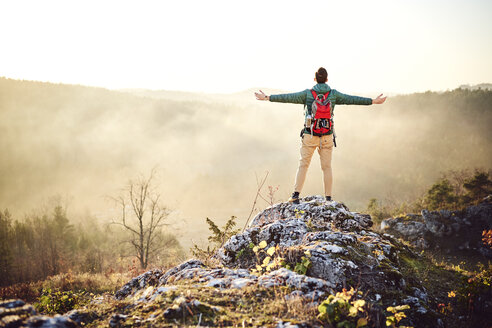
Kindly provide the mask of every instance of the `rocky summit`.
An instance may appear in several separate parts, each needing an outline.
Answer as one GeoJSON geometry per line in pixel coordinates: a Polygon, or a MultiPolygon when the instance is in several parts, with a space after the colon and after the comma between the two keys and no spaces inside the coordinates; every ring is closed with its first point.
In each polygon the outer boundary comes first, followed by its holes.
{"type": "MultiPolygon", "coordinates": [[[[322,197],[306,197],[303,203],[296,205],[285,203],[270,207],[256,216],[247,230],[229,239],[219,251],[217,255],[223,265],[251,269],[258,261],[257,256],[249,250],[249,245],[257,245],[263,241],[267,242],[265,248],[278,247],[278,251],[285,259],[286,265],[293,267],[303,259],[308,257],[310,264],[305,273],[309,277],[321,279],[332,289],[339,289],[349,286],[359,285],[369,291],[376,291],[387,288],[403,288],[407,283],[398,270],[399,264],[399,253],[403,252],[408,256],[416,256],[407,247],[395,241],[391,236],[379,234],[369,229],[373,225],[370,216],[349,211],[342,203],[324,201],[322,197]]],[[[258,260],[263,260],[264,256],[258,260]]]]}
{"type": "MultiPolygon", "coordinates": [[[[34,327],[37,321],[44,327],[102,326],[119,327],[145,326],[150,327],[197,326],[333,327],[343,321],[343,327],[385,327],[393,323],[416,327],[465,327],[466,317],[441,309],[440,305],[447,303],[450,291],[457,288],[463,277],[437,266],[413,250],[412,246],[396,239],[392,235],[371,230],[372,222],[369,215],[352,212],[341,202],[325,201],[321,195],[303,198],[300,204],[282,203],[270,207],[259,213],[244,231],[233,236],[220,247],[210,260],[192,259],[166,271],[154,269],[132,279],[111,297],[94,299],[89,305],[54,318],[38,317],[33,308],[21,302],[0,303],[0,325],[7,327],[34,327]]],[[[485,313],[490,311],[490,298],[480,310],[485,313]]]]}

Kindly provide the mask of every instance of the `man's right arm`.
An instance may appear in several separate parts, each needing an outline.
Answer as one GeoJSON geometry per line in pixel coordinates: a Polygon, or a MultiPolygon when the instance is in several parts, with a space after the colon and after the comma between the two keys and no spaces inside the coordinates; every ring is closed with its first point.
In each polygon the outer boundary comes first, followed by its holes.
{"type": "Polygon", "coordinates": [[[258,100],[268,100],[272,102],[292,103],[297,104],[305,104],[306,100],[306,90],[303,91],[295,93],[282,94],[272,95],[268,96],[262,93],[262,94],[255,93],[258,100]]]}

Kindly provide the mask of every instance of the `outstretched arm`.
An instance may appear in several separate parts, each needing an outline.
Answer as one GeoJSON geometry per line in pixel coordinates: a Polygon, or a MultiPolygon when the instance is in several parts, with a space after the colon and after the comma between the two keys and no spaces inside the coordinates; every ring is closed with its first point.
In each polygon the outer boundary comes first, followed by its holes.
{"type": "Polygon", "coordinates": [[[283,94],[271,95],[269,96],[262,92],[264,91],[259,90],[259,92],[255,92],[256,99],[259,100],[268,100],[272,102],[292,103],[297,104],[305,104],[306,100],[306,90],[299,92],[295,93],[283,94]]]}
{"type": "Polygon", "coordinates": [[[364,97],[355,96],[344,94],[335,90],[334,90],[336,97],[336,104],[357,105],[361,105],[382,104],[386,99],[386,97],[382,97],[382,94],[380,95],[376,98],[375,99],[364,97]]]}
{"type": "Polygon", "coordinates": [[[371,98],[356,96],[346,94],[336,91],[338,90],[333,90],[335,97],[335,102],[336,104],[355,105],[370,105],[372,104],[372,100],[371,98]]]}

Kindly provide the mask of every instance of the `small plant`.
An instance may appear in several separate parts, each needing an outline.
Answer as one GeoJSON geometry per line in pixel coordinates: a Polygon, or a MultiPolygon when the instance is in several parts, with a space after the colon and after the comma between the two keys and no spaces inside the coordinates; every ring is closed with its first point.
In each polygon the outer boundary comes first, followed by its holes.
{"type": "Polygon", "coordinates": [[[215,253],[217,249],[221,248],[228,239],[238,233],[241,229],[235,229],[237,217],[232,216],[221,229],[210,219],[206,217],[206,221],[209,226],[209,230],[213,233],[207,238],[211,244],[209,244],[206,249],[201,248],[195,244],[191,250],[192,254],[196,257],[203,260],[208,261],[215,253]]]}
{"type": "Polygon", "coordinates": [[[366,310],[364,308],[366,304],[365,300],[357,299],[352,300],[357,293],[352,287],[349,291],[343,288],[342,292],[337,292],[336,295],[331,295],[318,306],[319,316],[318,314],[318,319],[326,321],[331,325],[335,326],[338,328],[353,328],[366,327],[368,323],[367,314],[366,310]]]}
{"type": "Polygon", "coordinates": [[[307,220],[306,225],[309,231],[315,231],[315,227],[312,222],[312,219],[311,218],[307,220]]]}
{"type": "Polygon", "coordinates": [[[455,302],[458,302],[465,305],[468,309],[469,314],[472,315],[479,297],[484,294],[489,293],[492,285],[492,264],[490,263],[486,266],[480,263],[478,267],[476,272],[473,272],[467,277],[466,284],[461,288],[456,291],[456,298],[455,302]]]}
{"type": "Polygon", "coordinates": [[[483,244],[491,248],[492,248],[492,230],[484,230],[482,233],[482,240],[483,244]]]}
{"type": "Polygon", "coordinates": [[[299,219],[303,217],[301,216],[306,212],[302,210],[298,210],[297,207],[294,211],[295,213],[295,218],[299,219]]]}
{"type": "Polygon", "coordinates": [[[240,259],[241,257],[246,256],[249,258],[249,257],[253,255],[253,249],[255,245],[251,242],[248,246],[245,247],[240,249],[235,255],[235,259],[236,261],[240,259]]]}
{"type": "Polygon", "coordinates": [[[55,289],[48,288],[42,290],[41,296],[39,298],[37,303],[35,303],[35,306],[38,311],[45,314],[60,314],[65,313],[81,305],[86,304],[93,295],[83,291],[76,293],[72,291],[62,291],[55,289]]]}
{"type": "Polygon", "coordinates": [[[371,252],[377,257],[384,255],[384,252],[383,251],[379,249],[376,249],[371,252]]]}
{"type": "MultiPolygon", "coordinates": [[[[453,306],[450,301],[447,304],[443,303],[439,303],[438,306],[438,312],[442,314],[447,315],[451,314],[453,311],[453,306]]],[[[451,292],[448,292],[448,298],[450,298],[455,304],[456,302],[456,298],[457,294],[453,291],[449,291],[451,292]]]]}
{"type": "Polygon", "coordinates": [[[448,315],[453,312],[453,309],[451,304],[449,302],[447,305],[444,303],[439,303],[438,306],[438,312],[445,315],[448,315]]]}
{"type": "Polygon", "coordinates": [[[311,254],[308,249],[307,251],[303,252],[305,256],[302,256],[300,262],[294,263],[289,263],[285,261],[285,260],[281,262],[281,266],[287,269],[295,272],[299,274],[305,275],[306,274],[308,269],[311,267],[312,263],[310,259],[311,258],[311,254]]]}
{"type": "Polygon", "coordinates": [[[294,272],[304,275],[306,274],[308,269],[311,267],[312,263],[310,259],[311,257],[309,250],[304,253],[306,255],[301,258],[301,262],[297,263],[296,264],[294,268],[294,272]]]}
{"type": "Polygon", "coordinates": [[[237,260],[242,256],[243,256],[246,251],[246,250],[247,249],[243,248],[241,249],[236,253],[235,258],[237,260]]]}
{"type": "Polygon", "coordinates": [[[278,252],[279,248],[278,246],[273,246],[265,250],[268,245],[266,241],[262,241],[256,246],[253,245],[252,249],[255,254],[257,259],[257,263],[255,268],[251,270],[251,273],[258,276],[271,271],[280,267],[284,260],[281,256],[273,257],[276,252],[278,252]]]}
{"type": "Polygon", "coordinates": [[[411,308],[410,307],[409,305],[399,305],[401,306],[389,307],[385,310],[392,313],[392,315],[386,317],[386,326],[392,327],[394,328],[398,327],[399,328],[409,328],[411,327],[403,326],[398,326],[398,324],[402,319],[406,317],[405,313],[403,311],[411,308]]]}

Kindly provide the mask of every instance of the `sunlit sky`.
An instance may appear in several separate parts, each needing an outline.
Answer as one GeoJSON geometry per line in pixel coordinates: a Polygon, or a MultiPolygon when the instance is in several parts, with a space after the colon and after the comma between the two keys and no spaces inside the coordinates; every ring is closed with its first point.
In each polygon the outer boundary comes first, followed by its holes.
{"type": "Polygon", "coordinates": [[[113,89],[124,88],[141,88],[224,93],[235,92],[254,87],[263,87],[299,91],[312,86],[315,69],[325,66],[329,73],[329,84],[343,92],[373,92],[406,93],[418,91],[454,89],[460,85],[492,82],[492,0],[344,1],[218,1],[214,0],[200,1],[86,1],[27,1],[0,1],[0,77],[100,86],[113,89]]]}

